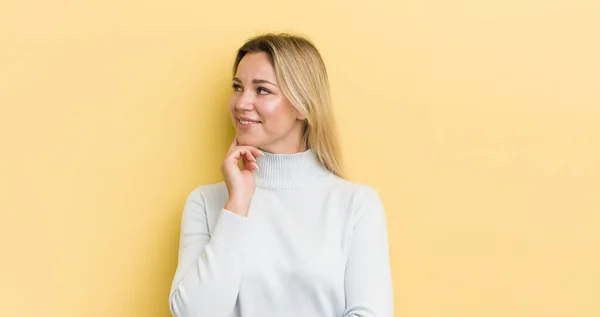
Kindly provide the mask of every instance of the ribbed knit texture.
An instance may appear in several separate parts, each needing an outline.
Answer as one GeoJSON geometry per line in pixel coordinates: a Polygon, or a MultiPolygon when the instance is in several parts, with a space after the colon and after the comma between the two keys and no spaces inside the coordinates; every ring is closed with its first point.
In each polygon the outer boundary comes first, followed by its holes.
{"type": "Polygon", "coordinates": [[[245,217],[223,210],[218,218],[217,223],[213,231],[211,241],[222,245],[231,251],[237,253],[243,253],[244,249],[244,240],[239,238],[244,235],[245,225],[245,217]]]}
{"type": "Polygon", "coordinates": [[[321,177],[327,176],[330,173],[320,163],[317,158],[311,150],[293,154],[273,154],[265,151],[265,156],[257,157],[257,164],[259,167],[259,171],[255,172],[256,186],[268,189],[279,189],[284,190],[304,187],[321,177]]]}
{"type": "Polygon", "coordinates": [[[393,317],[393,299],[385,213],[377,192],[373,188],[341,179],[324,168],[311,150],[293,154],[269,154],[256,158],[260,171],[255,172],[256,188],[247,217],[238,215],[224,208],[229,195],[224,182],[199,186],[189,194],[182,215],[177,269],[172,284],[168,304],[173,315],[181,317],[393,317]]]}

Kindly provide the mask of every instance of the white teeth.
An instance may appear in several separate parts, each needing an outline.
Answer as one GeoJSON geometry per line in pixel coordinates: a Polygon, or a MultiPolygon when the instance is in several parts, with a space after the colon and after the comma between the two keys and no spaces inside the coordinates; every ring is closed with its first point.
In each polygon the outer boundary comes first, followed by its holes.
{"type": "Polygon", "coordinates": [[[248,121],[240,120],[240,123],[244,125],[255,123],[258,123],[253,121],[248,121]]]}

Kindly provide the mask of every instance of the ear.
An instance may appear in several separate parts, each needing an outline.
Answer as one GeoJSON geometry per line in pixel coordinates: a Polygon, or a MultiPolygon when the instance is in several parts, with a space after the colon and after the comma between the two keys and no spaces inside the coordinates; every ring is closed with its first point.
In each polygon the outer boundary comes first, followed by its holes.
{"type": "Polygon", "coordinates": [[[301,113],[298,111],[296,111],[296,116],[297,120],[301,120],[301,121],[306,119],[306,116],[301,113]]]}

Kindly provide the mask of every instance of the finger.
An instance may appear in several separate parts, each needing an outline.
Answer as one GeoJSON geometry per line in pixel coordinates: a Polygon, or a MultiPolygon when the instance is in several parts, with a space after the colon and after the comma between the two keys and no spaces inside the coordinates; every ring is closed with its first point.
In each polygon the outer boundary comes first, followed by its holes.
{"type": "Polygon", "coordinates": [[[261,156],[265,154],[254,147],[250,146],[238,146],[231,151],[228,155],[228,159],[232,161],[233,163],[238,164],[242,163],[242,168],[246,168],[246,164],[242,161],[240,162],[241,159],[245,159],[251,162],[256,162],[256,156],[261,156]]]}
{"type": "Polygon", "coordinates": [[[251,170],[250,166],[249,168],[250,163],[248,159],[244,156],[242,156],[242,169],[245,170],[251,170]]]}
{"type": "Polygon", "coordinates": [[[261,151],[256,148],[257,147],[251,146],[241,146],[241,148],[247,149],[254,157],[258,157],[266,155],[261,151]]]}
{"type": "Polygon", "coordinates": [[[231,163],[239,168],[242,167],[243,162],[242,159],[244,155],[242,153],[242,149],[238,148],[234,148],[231,152],[227,154],[226,161],[232,162],[231,163]]]}
{"type": "Polygon", "coordinates": [[[228,153],[231,153],[233,149],[235,149],[239,144],[238,140],[237,139],[237,135],[233,140],[228,150],[228,153]]]}
{"type": "Polygon", "coordinates": [[[250,149],[245,149],[244,151],[244,155],[246,159],[253,162],[257,160],[256,159],[254,155],[252,153],[250,149]]]}
{"type": "Polygon", "coordinates": [[[239,167],[237,168],[246,169],[252,171],[253,169],[252,165],[250,165],[251,162],[255,162],[256,161],[255,157],[251,154],[249,149],[238,147],[232,152],[228,158],[230,160],[236,165],[239,167]]]}
{"type": "Polygon", "coordinates": [[[245,146],[240,146],[242,147],[238,147],[240,157],[244,157],[248,159],[250,161],[256,161],[256,156],[260,156],[264,155],[264,154],[253,147],[245,146]]]}
{"type": "Polygon", "coordinates": [[[265,153],[254,147],[252,148],[253,154],[257,157],[266,155],[265,154],[265,153]]]}
{"type": "Polygon", "coordinates": [[[258,171],[259,169],[259,168],[256,162],[248,162],[248,166],[247,164],[249,170],[254,171],[258,171]]]}
{"type": "Polygon", "coordinates": [[[248,149],[242,148],[237,148],[231,155],[237,159],[244,159],[250,161],[254,161],[255,159],[252,155],[248,149]]]}
{"type": "Polygon", "coordinates": [[[258,170],[258,166],[255,161],[252,161],[247,158],[245,155],[242,159],[243,165],[243,169],[251,171],[258,170]]]}

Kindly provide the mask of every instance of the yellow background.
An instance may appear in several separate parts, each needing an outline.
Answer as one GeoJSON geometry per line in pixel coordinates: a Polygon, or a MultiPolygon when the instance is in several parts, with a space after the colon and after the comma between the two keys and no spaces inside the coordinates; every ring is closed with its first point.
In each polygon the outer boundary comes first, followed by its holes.
{"type": "Polygon", "coordinates": [[[351,1],[115,1],[54,1],[10,1],[0,5],[0,173],[1,213],[0,316],[168,316],[168,294],[176,263],[180,217],[185,197],[197,185],[221,180],[219,165],[233,135],[226,111],[234,51],[248,37],[264,31],[292,31],[309,35],[321,50],[330,71],[335,108],[342,132],[344,157],[351,180],[371,185],[380,191],[388,215],[395,294],[396,316],[431,317],[600,316],[600,1],[467,0],[351,1]]]}

